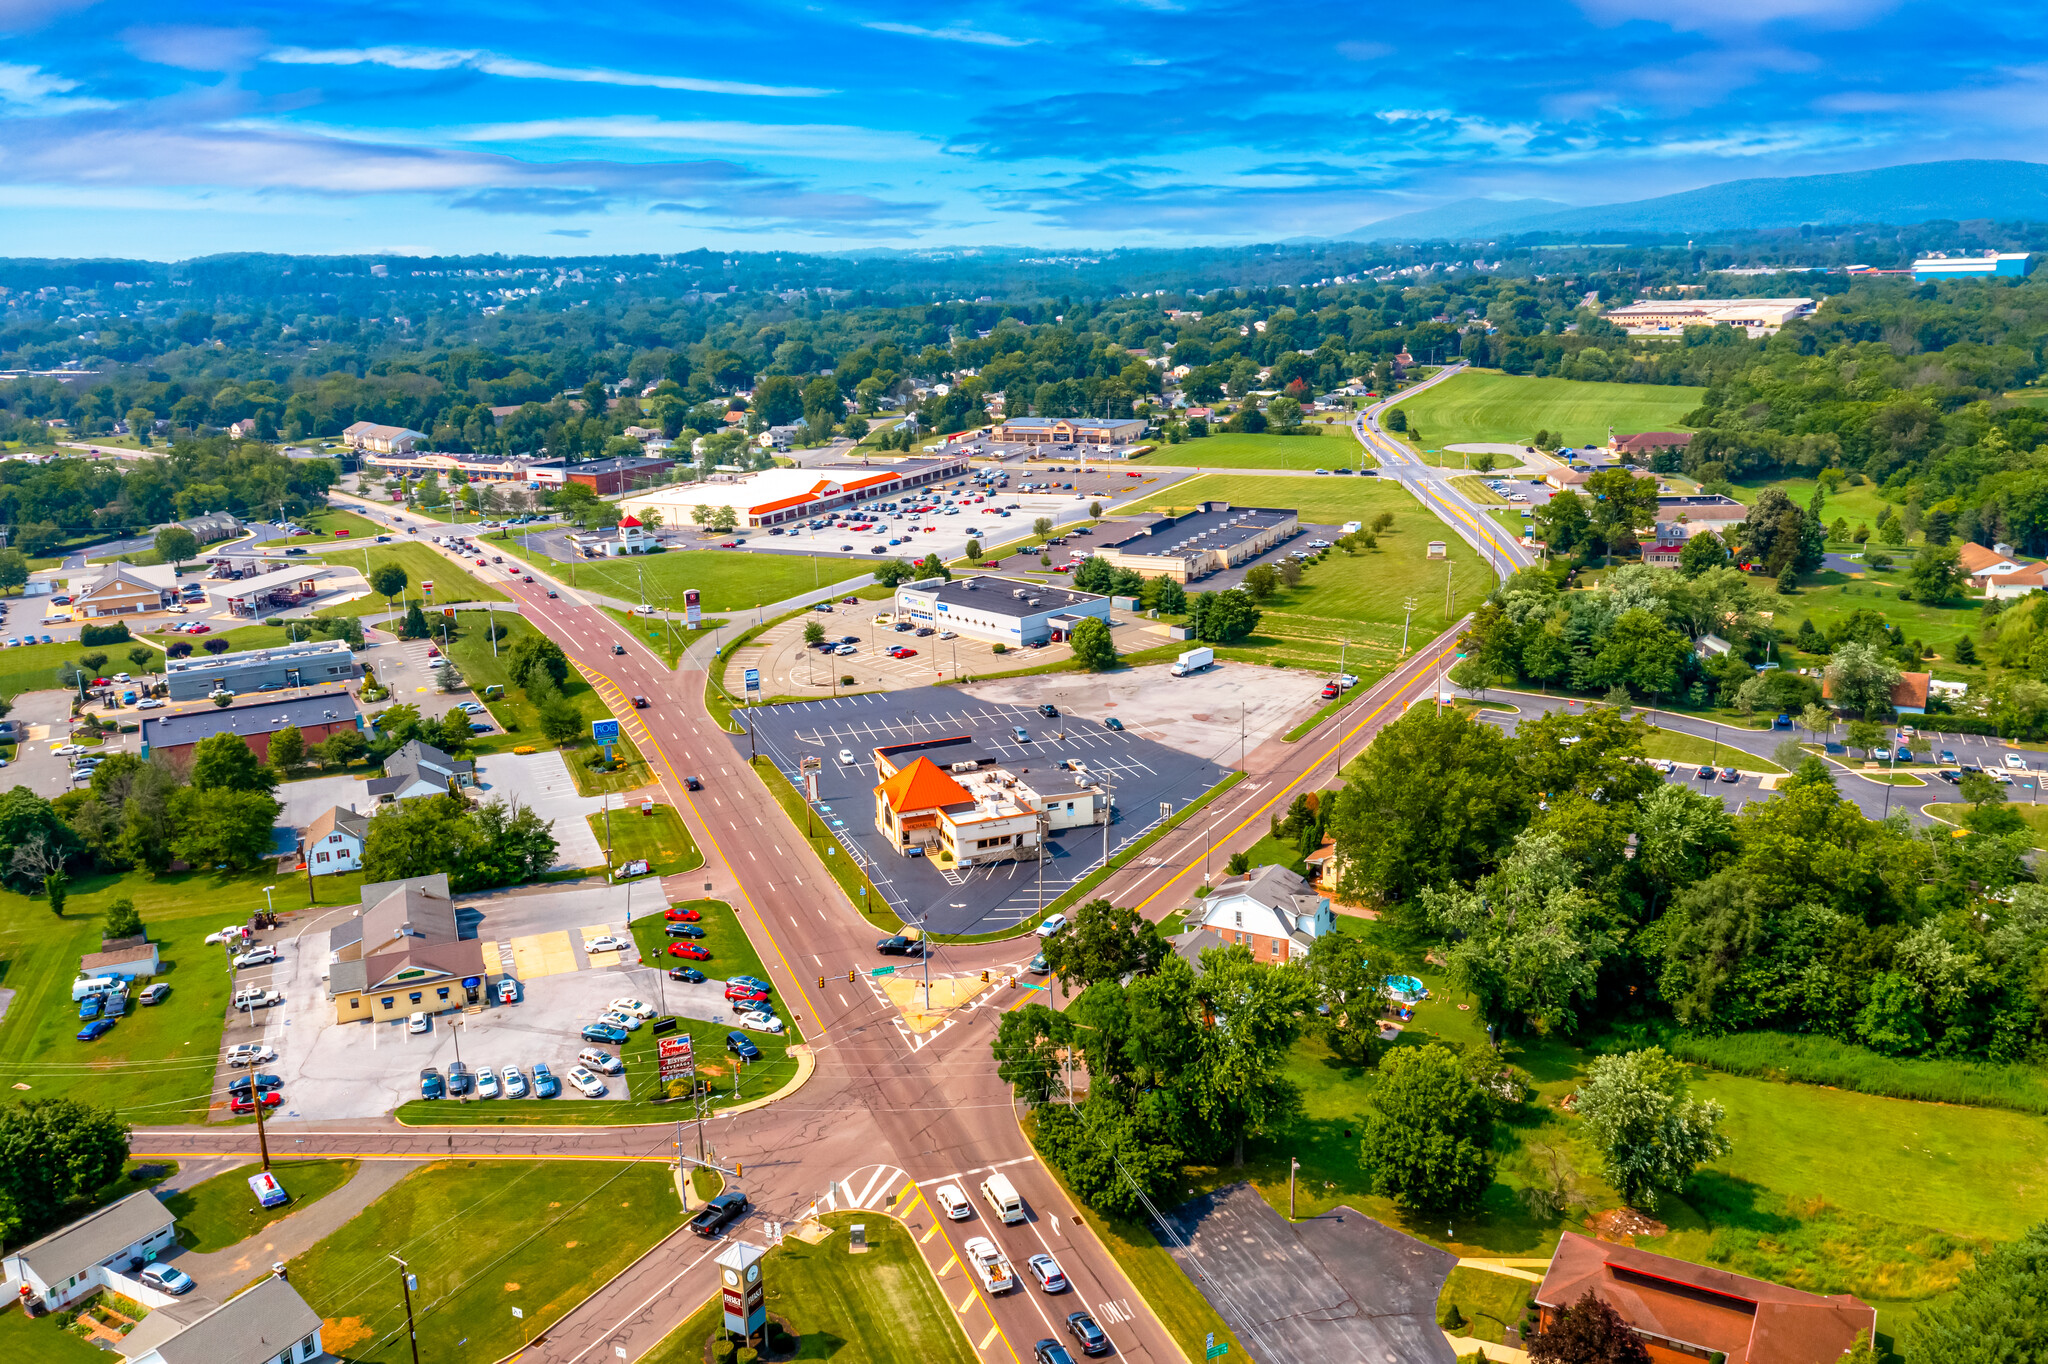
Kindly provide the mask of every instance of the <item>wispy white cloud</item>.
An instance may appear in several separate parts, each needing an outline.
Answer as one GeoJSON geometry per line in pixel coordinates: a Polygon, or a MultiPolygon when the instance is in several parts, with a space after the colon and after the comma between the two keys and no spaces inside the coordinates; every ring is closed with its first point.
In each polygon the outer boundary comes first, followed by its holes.
{"type": "Polygon", "coordinates": [[[15,115],[52,116],[111,108],[112,102],[92,97],[71,95],[81,86],[79,82],[50,74],[35,66],[0,62],[0,107],[15,115]]]}
{"type": "MultiPolygon", "coordinates": [[[[815,124],[773,124],[711,120],[671,120],[639,115],[618,115],[493,123],[441,130],[437,136],[456,143],[627,142],[644,145],[691,146],[737,152],[787,153],[828,160],[936,156],[940,150],[937,137],[843,125],[815,124]]],[[[430,129],[417,135],[435,136],[430,129]]]]}
{"type": "Polygon", "coordinates": [[[357,48],[323,49],[281,47],[264,54],[264,61],[289,65],[336,66],[375,65],[399,70],[442,71],[466,69],[502,77],[772,98],[817,97],[836,93],[828,88],[766,85],[602,68],[561,67],[477,49],[441,49],[391,45],[357,48]]]}
{"type": "Polygon", "coordinates": [[[1038,38],[995,33],[956,24],[939,29],[892,21],[869,21],[863,23],[863,27],[877,31],[942,41],[1005,48],[1023,47],[1039,42],[1038,38]]]}
{"type": "Polygon", "coordinates": [[[1901,0],[1579,0],[1579,7],[1596,22],[1615,24],[1637,18],[1680,30],[1712,33],[1748,30],[1789,22],[1811,27],[1839,28],[1853,27],[1897,7],[1901,0]]]}

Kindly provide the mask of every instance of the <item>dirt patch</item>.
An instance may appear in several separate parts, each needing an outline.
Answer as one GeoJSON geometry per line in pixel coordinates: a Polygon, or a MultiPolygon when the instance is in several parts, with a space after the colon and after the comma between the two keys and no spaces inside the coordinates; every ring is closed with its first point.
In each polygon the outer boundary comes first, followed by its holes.
{"type": "Polygon", "coordinates": [[[504,1286],[504,1291],[509,1292],[516,1292],[520,1290],[521,1285],[515,1282],[507,1282],[504,1286]]]}
{"type": "Polygon", "coordinates": [[[323,1322],[322,1343],[330,1354],[343,1355],[354,1347],[371,1340],[373,1333],[358,1316],[338,1319],[327,1319],[323,1322]]]}
{"type": "Polygon", "coordinates": [[[1616,1208],[1601,1214],[1590,1223],[1597,1239],[1628,1244],[1633,1244],[1635,1237],[1661,1237],[1668,1233],[1666,1225],[1630,1208],[1616,1208]]]}

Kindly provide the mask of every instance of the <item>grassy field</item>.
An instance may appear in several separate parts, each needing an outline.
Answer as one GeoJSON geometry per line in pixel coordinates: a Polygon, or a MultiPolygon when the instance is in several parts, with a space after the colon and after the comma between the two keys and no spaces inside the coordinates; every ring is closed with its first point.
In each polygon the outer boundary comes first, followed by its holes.
{"type": "Polygon", "coordinates": [[[66,1329],[66,1315],[53,1313],[31,1321],[22,1310],[0,1311],[0,1359],[37,1364],[106,1364],[108,1353],[89,1344],[82,1338],[66,1329]]]}
{"type": "Polygon", "coordinates": [[[671,1177],[661,1163],[449,1161],[422,1167],[289,1266],[292,1282],[326,1319],[324,1342],[330,1352],[361,1364],[399,1364],[412,1358],[393,1253],[405,1258],[419,1282],[412,1295],[421,1359],[491,1360],[510,1353],[679,1226],[682,1217],[671,1177]],[[510,1315],[515,1305],[524,1311],[524,1321],[510,1315]]]}
{"type": "MultiPolygon", "coordinates": [[[[1823,1293],[1853,1292],[1880,1307],[1880,1331],[1892,1335],[1921,1305],[1950,1290],[1970,1253],[1990,1241],[2011,1239],[2048,1213],[2037,1173],[2048,1154],[2048,1132],[2031,1113],[1928,1104],[1695,1068],[1693,1090],[1724,1105],[1732,1152],[1703,1171],[1680,1197],[1662,1199],[1656,1212],[1669,1234],[1640,1242],[1650,1249],[1823,1293]]],[[[1310,1217],[1343,1202],[1464,1256],[1540,1256],[1553,1247],[1559,1232],[1619,1203],[1579,1122],[1557,1106],[1582,1080],[1592,1055],[1557,1039],[1507,1039],[1505,1058],[1531,1075],[1536,1096],[1505,1122],[1496,1141],[1497,1175],[1478,1212],[1454,1219],[1407,1217],[1373,1193],[1357,1145],[1378,1071],[1348,1065],[1310,1037],[1297,1044],[1288,1067],[1304,1101],[1300,1119],[1248,1153],[1248,1170],[1195,1171],[1197,1187],[1217,1187],[1248,1175],[1275,1207],[1285,1208],[1288,1157],[1300,1158],[1299,1211],[1310,1217]]],[[[1409,958],[1378,923],[1339,915],[1338,930],[1359,940],[1367,958],[1418,975],[1431,989],[1396,1046],[1438,1040],[1470,1046],[1486,1045],[1478,1017],[1437,968],[1409,958]]]]}
{"type": "MultiPolygon", "coordinates": [[[[906,1228],[890,1216],[855,1213],[827,1213],[822,1219],[834,1233],[814,1247],[792,1238],[772,1249],[762,1268],[769,1311],[800,1338],[792,1357],[801,1360],[831,1359],[836,1364],[899,1364],[902,1360],[930,1364],[973,1364],[977,1357],[906,1228]],[[856,1221],[865,1224],[868,1253],[856,1257],[847,1251],[847,1228],[856,1221]]],[[[702,1364],[708,1342],[720,1324],[720,1309],[715,1298],[644,1356],[641,1364],[702,1364]]]]}
{"type": "MultiPolygon", "coordinates": [[[[2018,816],[2026,825],[2035,848],[2048,848],[2048,807],[2033,802],[2007,803],[2006,808],[2018,816]]],[[[1970,807],[1960,803],[1939,803],[1925,806],[1927,813],[1959,826],[1970,807]]]]}
{"type": "Polygon", "coordinates": [[[1340,524],[1353,519],[1369,522],[1382,511],[1394,514],[1394,525],[1379,537],[1379,548],[1353,557],[1336,551],[1321,563],[1307,567],[1301,586],[1281,591],[1263,606],[1260,627],[1246,641],[1217,650],[1220,657],[1319,669],[1343,667],[1369,681],[1399,660],[1406,600],[1416,601],[1409,643],[1420,645],[1485,597],[1495,579],[1481,556],[1453,540],[1449,564],[1425,558],[1426,543],[1445,534],[1441,523],[1399,487],[1374,480],[1278,479],[1208,474],[1176,486],[1167,493],[1180,507],[1210,497],[1241,505],[1295,507],[1305,522],[1340,524]],[[1446,566],[1456,594],[1449,614],[1444,607],[1446,566]]]}
{"type": "Polygon", "coordinates": [[[1470,370],[1398,403],[1429,448],[1440,449],[1455,443],[1532,443],[1537,431],[1546,429],[1561,441],[1580,446],[1606,443],[1610,426],[1617,435],[1682,428],[1679,420],[1702,402],[1705,389],[1673,386],[1586,382],[1470,370]]]}
{"type": "Polygon", "coordinates": [[[606,607],[601,609],[632,634],[644,641],[649,649],[666,662],[671,669],[676,667],[682,654],[694,640],[704,637],[705,633],[730,624],[725,618],[704,617],[697,632],[692,632],[685,622],[642,617],[612,608],[606,607]]]}
{"type": "Polygon", "coordinates": [[[506,542],[505,552],[521,556],[573,587],[587,589],[630,601],[641,600],[643,573],[647,599],[667,609],[682,610],[685,589],[699,589],[701,608],[708,613],[742,612],[869,572],[869,564],[853,559],[826,555],[756,554],[711,549],[674,551],[632,558],[562,564],[536,552],[531,554],[515,541],[506,542]]]}
{"type": "MultiPolygon", "coordinates": [[[[241,875],[189,872],[155,877],[140,873],[82,876],[73,884],[63,918],[53,918],[44,899],[0,891],[0,981],[16,992],[0,1028],[0,1083],[23,1097],[77,1097],[112,1104],[131,1122],[152,1123],[200,1120],[208,1109],[231,983],[222,949],[203,945],[204,936],[265,906],[264,886],[270,884],[280,913],[306,907],[305,881],[262,873],[241,875]],[[173,987],[163,1004],[132,1010],[96,1043],[76,1042],[77,1020],[69,989],[82,954],[99,950],[101,914],[120,897],[133,900],[166,968],[157,978],[173,987]]],[[[323,878],[316,884],[322,904],[342,904],[356,896],[360,874],[323,878]]]]}
{"type": "Polygon", "coordinates": [[[1659,729],[1646,739],[1643,746],[1645,757],[1668,759],[1683,764],[1723,766],[1736,766],[1746,771],[1776,774],[1786,771],[1782,766],[1772,761],[1724,744],[1718,744],[1709,738],[1659,729]]]}
{"type": "MultiPolygon", "coordinates": [[[[1838,517],[1846,521],[1852,533],[1860,523],[1874,528],[1888,503],[1876,485],[1867,482],[1855,487],[1842,486],[1838,492],[1829,495],[1824,502],[1823,521],[1830,526],[1838,517]]],[[[1808,506],[1817,485],[1812,479],[1777,479],[1745,482],[1734,486],[1734,496],[1746,505],[1753,505],[1766,487],[1779,487],[1802,509],[1808,506]]],[[[1908,543],[1919,543],[1923,537],[1914,536],[1908,543]]]]}
{"type": "Polygon", "coordinates": [[[307,1160],[273,1162],[272,1172],[292,1198],[281,1208],[265,1209],[258,1205],[246,1180],[261,1168],[254,1164],[229,1171],[165,1199],[165,1206],[178,1220],[178,1243],[198,1253],[223,1250],[255,1235],[268,1226],[315,1203],[347,1182],[357,1172],[357,1160],[307,1160]]]}
{"type": "MultiPolygon", "coordinates": [[[[614,868],[643,857],[650,863],[653,875],[661,876],[693,870],[703,864],[703,857],[674,807],[656,804],[651,815],[642,813],[638,807],[623,807],[609,815],[610,861],[614,868]]],[[[585,816],[600,845],[607,841],[607,818],[602,812],[585,816]]]]}
{"type": "MultiPolygon", "coordinates": [[[[406,541],[382,545],[370,544],[356,548],[339,548],[309,557],[362,572],[367,579],[387,563],[395,563],[406,571],[409,581],[406,593],[418,600],[423,582],[433,582],[432,606],[458,602],[509,600],[503,592],[482,582],[426,546],[406,541]]],[[[358,616],[380,614],[390,609],[404,610],[405,602],[399,599],[388,605],[385,598],[373,592],[356,600],[320,608],[316,613],[321,616],[358,616]]]]}
{"type": "Polygon", "coordinates": [[[1306,472],[1318,467],[1331,468],[1341,465],[1352,468],[1376,467],[1376,461],[1367,453],[1345,425],[1317,426],[1308,429],[1312,434],[1293,436],[1262,434],[1224,433],[1175,445],[1159,444],[1151,453],[1129,462],[1140,465],[1258,470],[1290,470],[1306,472]]]}
{"type": "Polygon", "coordinates": [[[56,689],[56,668],[89,652],[105,652],[110,656],[110,666],[126,667],[126,651],[134,645],[128,643],[87,649],[74,642],[28,645],[0,650],[0,698],[10,699],[24,692],[56,689]]]}

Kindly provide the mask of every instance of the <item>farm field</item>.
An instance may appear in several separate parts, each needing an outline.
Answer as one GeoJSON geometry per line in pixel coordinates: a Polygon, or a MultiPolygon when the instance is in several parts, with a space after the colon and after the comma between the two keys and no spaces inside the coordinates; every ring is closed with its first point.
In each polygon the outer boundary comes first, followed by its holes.
{"type": "Polygon", "coordinates": [[[562,564],[509,540],[504,547],[573,587],[604,593],[626,601],[640,601],[643,570],[649,600],[668,609],[682,610],[684,590],[695,587],[701,594],[701,609],[708,614],[746,611],[819,587],[868,574],[868,565],[855,559],[821,555],[761,554],[715,550],[684,550],[611,561],[562,564]]]}
{"type": "Polygon", "coordinates": [[[1616,434],[1681,429],[1680,420],[1703,401],[1704,388],[1595,382],[1508,375],[1497,371],[1470,370],[1396,404],[1420,431],[1426,447],[1439,450],[1456,443],[1531,443],[1538,430],[1546,429],[1561,441],[1580,446],[1606,443],[1610,425],[1616,434]]]}
{"type": "Polygon", "coordinates": [[[1376,463],[1344,425],[1318,426],[1307,428],[1315,434],[1298,436],[1279,436],[1268,434],[1224,433],[1173,445],[1162,444],[1130,463],[1167,466],[1235,469],[1308,471],[1318,467],[1360,467],[1375,467],[1376,463]]]}

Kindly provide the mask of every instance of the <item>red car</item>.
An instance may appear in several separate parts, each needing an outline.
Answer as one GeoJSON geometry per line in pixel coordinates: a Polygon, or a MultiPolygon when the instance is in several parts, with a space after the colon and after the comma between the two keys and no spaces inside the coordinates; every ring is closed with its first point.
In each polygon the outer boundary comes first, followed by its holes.
{"type": "Polygon", "coordinates": [[[486,566],[486,561],[483,557],[478,557],[475,561],[478,566],[486,566]]]}
{"type": "Polygon", "coordinates": [[[190,628],[190,633],[197,635],[211,632],[211,627],[204,624],[198,624],[190,628]]]}
{"type": "Polygon", "coordinates": [[[1340,695],[1340,686],[1334,681],[1326,684],[1321,693],[1322,699],[1334,699],[1340,695]]]}
{"type": "Polygon", "coordinates": [[[984,562],[982,566],[986,568],[1000,568],[1003,562],[999,560],[989,560],[984,562]]]}
{"type": "Polygon", "coordinates": [[[889,651],[891,656],[900,660],[915,656],[918,651],[905,647],[897,647],[889,651]]]}
{"type": "Polygon", "coordinates": [[[682,906],[672,906],[665,913],[665,919],[670,922],[700,922],[701,914],[694,909],[682,906]]]}
{"type": "Polygon", "coordinates": [[[733,981],[727,984],[724,996],[729,1000],[739,1000],[744,999],[759,1000],[768,998],[770,992],[748,982],[733,981]]]}
{"type": "Polygon", "coordinates": [[[711,954],[703,948],[689,942],[677,942],[671,944],[668,950],[670,956],[702,961],[711,959],[711,954]]]}
{"type": "MultiPolygon", "coordinates": [[[[237,1115],[247,1115],[255,1113],[255,1106],[247,1093],[234,1096],[231,1100],[230,1106],[231,1113],[237,1115]]],[[[268,1090],[261,1093],[261,1102],[266,1109],[273,1109],[282,1104],[281,1094],[275,1090],[268,1090]]]]}
{"type": "Polygon", "coordinates": [[[857,605],[861,599],[855,596],[849,596],[841,599],[842,604],[857,605]]]}

